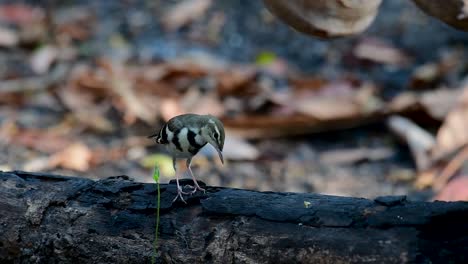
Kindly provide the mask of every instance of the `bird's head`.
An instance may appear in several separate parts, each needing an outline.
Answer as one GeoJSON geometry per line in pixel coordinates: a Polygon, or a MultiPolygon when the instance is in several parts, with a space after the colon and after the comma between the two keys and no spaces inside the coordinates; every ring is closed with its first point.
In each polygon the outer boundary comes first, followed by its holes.
{"type": "Polygon", "coordinates": [[[208,117],[208,122],[201,129],[201,134],[209,144],[211,144],[217,151],[222,163],[224,163],[222,152],[224,145],[225,136],[224,129],[222,122],[218,119],[214,117],[210,116],[206,116],[208,117]]]}

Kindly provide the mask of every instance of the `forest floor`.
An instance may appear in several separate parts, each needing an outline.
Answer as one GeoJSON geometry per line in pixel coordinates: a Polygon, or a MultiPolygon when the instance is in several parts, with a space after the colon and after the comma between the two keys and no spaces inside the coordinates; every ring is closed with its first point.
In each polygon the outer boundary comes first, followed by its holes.
{"type": "Polygon", "coordinates": [[[320,40],[295,32],[270,14],[260,1],[213,1],[191,0],[193,7],[185,10],[175,1],[84,1],[47,1],[43,4],[0,4],[0,150],[0,170],[48,171],[65,175],[77,175],[95,179],[124,174],[143,182],[152,182],[151,171],[155,161],[161,165],[163,183],[174,178],[170,159],[161,147],[145,137],[158,130],[169,117],[185,112],[210,113],[221,117],[227,127],[227,141],[225,147],[226,164],[222,166],[211,149],[204,150],[193,161],[194,172],[205,184],[265,191],[310,192],[371,198],[386,195],[408,195],[411,200],[426,200],[434,196],[431,186],[418,184],[424,172],[416,164],[414,153],[388,125],[388,116],[401,115],[409,118],[434,135],[444,122],[468,73],[468,34],[457,31],[425,15],[412,4],[405,0],[385,1],[376,20],[364,34],[342,39],[320,40]]]}

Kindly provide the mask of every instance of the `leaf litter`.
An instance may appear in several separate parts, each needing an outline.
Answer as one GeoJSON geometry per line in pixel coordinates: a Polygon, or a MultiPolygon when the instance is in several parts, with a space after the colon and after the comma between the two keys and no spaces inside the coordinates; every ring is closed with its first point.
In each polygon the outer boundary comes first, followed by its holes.
{"type": "MultiPolygon", "coordinates": [[[[405,125],[392,129],[409,144],[419,176],[432,170],[431,178],[424,187],[433,187],[439,199],[449,199],[444,188],[463,182],[459,173],[466,161],[466,96],[468,87],[450,88],[447,79],[464,66],[453,52],[436,60],[417,65],[413,56],[406,50],[387,40],[374,38],[360,38],[350,49],[353,64],[364,69],[371,67],[386,67],[392,69],[413,69],[404,89],[390,97],[384,95],[385,84],[350,71],[344,71],[334,78],[304,72],[274,51],[264,50],[249,62],[234,62],[202,52],[195,55],[153,59],[121,58],[104,53],[91,56],[87,55],[93,48],[91,41],[98,34],[96,30],[99,19],[89,8],[64,8],[56,11],[51,18],[45,19],[46,11],[40,7],[1,4],[0,9],[0,20],[16,26],[0,25],[0,45],[23,51],[17,54],[22,59],[9,61],[11,73],[1,71],[0,96],[1,107],[17,111],[18,118],[9,118],[0,108],[0,132],[3,146],[22,148],[27,155],[20,169],[34,170],[91,172],[97,167],[109,165],[118,169],[120,163],[129,164],[126,170],[130,173],[144,173],[149,161],[157,160],[168,166],[167,156],[152,156],[151,152],[164,153],[151,141],[127,139],[144,136],[158,128],[172,116],[188,112],[217,115],[226,126],[227,137],[225,155],[232,165],[249,166],[245,163],[264,164],[275,175],[285,174],[294,162],[283,160],[294,148],[288,143],[284,150],[271,151],[269,144],[297,139],[306,140],[322,133],[339,133],[385,121],[389,116],[424,117],[424,122],[443,122],[436,135],[430,131],[426,141],[408,134],[415,130],[405,125]],[[30,127],[22,121],[24,109],[34,109],[39,120],[44,115],[54,115],[55,123],[42,128],[30,127]],[[38,98],[45,93],[54,106],[41,105],[38,98]],[[44,39],[52,31],[52,38],[44,39]]],[[[216,3],[210,1],[188,0],[172,6],[160,20],[165,30],[183,32],[186,27],[196,28],[199,23],[209,23],[213,25],[209,39],[216,40],[229,19],[222,11],[211,12],[216,3]]],[[[389,146],[377,147],[358,144],[353,149],[340,147],[298,155],[306,163],[318,157],[314,164],[319,168],[344,168],[368,162],[384,163],[396,155],[389,146]]],[[[216,182],[228,185],[233,175],[221,167],[211,167],[210,163],[197,161],[195,167],[209,175],[220,175],[216,182]]],[[[243,178],[253,186],[251,175],[261,172],[257,167],[243,178]]],[[[126,48],[132,48],[127,36],[118,33],[126,48]]],[[[296,191],[313,191],[304,182],[296,191]]],[[[211,155],[209,150],[201,152],[208,159],[211,155]]],[[[117,33],[114,32],[108,36],[111,43],[117,33]]],[[[147,20],[142,20],[139,27],[144,27],[147,20]]]]}

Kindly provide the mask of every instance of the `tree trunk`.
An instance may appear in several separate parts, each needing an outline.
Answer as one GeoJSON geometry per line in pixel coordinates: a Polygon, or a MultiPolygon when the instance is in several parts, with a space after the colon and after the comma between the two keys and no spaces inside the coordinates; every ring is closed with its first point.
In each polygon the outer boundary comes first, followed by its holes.
{"type": "MultiPolygon", "coordinates": [[[[161,210],[159,239],[156,254],[156,263],[468,263],[468,202],[411,202],[402,197],[381,197],[374,200],[313,194],[262,192],[206,186],[207,193],[187,197],[188,205],[181,202],[172,203],[176,189],[174,184],[161,184],[161,210]]],[[[153,252],[153,241],[155,229],[156,185],[134,182],[125,176],[113,177],[97,181],[82,178],[66,177],[24,172],[0,172],[0,263],[149,263],[153,252]]]]}

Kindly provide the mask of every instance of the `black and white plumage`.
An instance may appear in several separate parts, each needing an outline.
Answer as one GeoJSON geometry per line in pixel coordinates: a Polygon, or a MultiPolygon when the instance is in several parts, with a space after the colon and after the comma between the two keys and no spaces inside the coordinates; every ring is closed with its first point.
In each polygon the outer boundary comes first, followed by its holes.
{"type": "Polygon", "coordinates": [[[214,116],[208,115],[184,114],[172,118],[165,124],[157,134],[149,136],[149,138],[154,138],[156,143],[166,145],[168,152],[173,158],[173,166],[176,173],[176,178],[178,194],[174,200],[179,197],[185,202],[181,194],[188,194],[183,191],[179,184],[179,179],[176,168],[176,163],[177,159],[187,159],[186,165],[191,176],[194,182],[194,194],[197,190],[206,191],[199,186],[196,179],[191,170],[191,160],[207,143],[211,144],[217,151],[222,162],[224,163],[222,152],[225,138],[224,129],[222,122],[214,116]]]}

